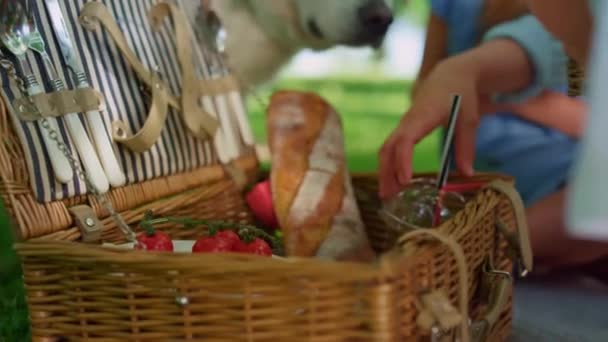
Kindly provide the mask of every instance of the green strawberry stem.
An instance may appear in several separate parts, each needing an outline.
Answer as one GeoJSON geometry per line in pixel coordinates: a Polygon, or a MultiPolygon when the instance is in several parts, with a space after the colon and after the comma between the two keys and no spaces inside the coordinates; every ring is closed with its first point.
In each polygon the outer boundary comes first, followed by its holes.
{"type": "Polygon", "coordinates": [[[154,226],[169,223],[181,225],[185,230],[202,226],[207,226],[209,236],[215,236],[219,231],[228,230],[232,230],[236,232],[244,243],[250,243],[258,237],[270,243],[274,250],[280,253],[282,249],[282,241],[281,237],[268,234],[266,231],[255,226],[237,223],[220,221],[202,220],[197,220],[189,218],[167,217],[154,217],[151,212],[147,212],[139,225],[147,231],[154,233],[154,226]]]}

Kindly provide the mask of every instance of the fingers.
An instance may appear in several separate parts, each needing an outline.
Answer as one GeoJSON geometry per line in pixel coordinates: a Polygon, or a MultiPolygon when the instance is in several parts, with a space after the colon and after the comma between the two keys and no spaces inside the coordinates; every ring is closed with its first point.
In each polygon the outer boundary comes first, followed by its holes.
{"type": "Polygon", "coordinates": [[[393,133],[382,147],[379,153],[379,195],[381,199],[385,199],[395,194],[399,191],[400,186],[394,171],[395,167],[393,158],[394,154],[393,152],[396,141],[397,141],[395,132],[393,133]]]}
{"type": "Polygon", "coordinates": [[[417,142],[427,135],[441,123],[442,118],[435,115],[427,115],[428,113],[421,111],[411,111],[404,117],[399,126],[383,146],[380,152],[380,169],[379,173],[380,179],[380,196],[383,200],[396,194],[405,186],[410,182],[413,174],[413,166],[412,164],[414,149],[417,142]]]}
{"type": "Polygon", "coordinates": [[[475,155],[475,146],[476,134],[479,121],[477,102],[473,99],[463,99],[461,110],[456,127],[455,136],[454,138],[456,163],[459,170],[466,176],[474,176],[473,164],[475,155]]]}
{"type": "Polygon", "coordinates": [[[414,148],[415,148],[415,140],[411,139],[413,137],[406,135],[402,135],[400,138],[393,151],[394,155],[393,159],[397,161],[396,166],[396,174],[400,185],[403,186],[408,184],[412,177],[413,169],[412,164],[414,148]]]}

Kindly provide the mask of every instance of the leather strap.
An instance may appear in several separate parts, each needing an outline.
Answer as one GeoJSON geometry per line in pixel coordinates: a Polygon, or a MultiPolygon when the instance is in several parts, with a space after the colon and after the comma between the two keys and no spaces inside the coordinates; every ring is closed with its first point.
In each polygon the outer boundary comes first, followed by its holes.
{"type": "Polygon", "coordinates": [[[220,95],[225,94],[231,91],[240,91],[240,85],[238,79],[233,75],[229,76],[225,76],[220,78],[199,80],[199,88],[202,94],[212,96],[220,95]]]}
{"type": "Polygon", "coordinates": [[[179,103],[175,97],[169,93],[168,87],[152,72],[147,70],[137,57],[129,46],[123,34],[105,5],[99,2],[88,2],[83,7],[79,18],[82,26],[90,30],[96,30],[96,21],[107,31],[124,57],[143,83],[147,85],[152,91],[153,96],[151,108],[147,119],[143,127],[138,133],[132,134],[125,123],[121,121],[116,121],[112,123],[113,127],[113,138],[118,142],[124,145],[128,148],[136,152],[141,152],[145,150],[156,143],[165,124],[168,108],[167,103],[175,108],[180,109],[179,103]]]}
{"type": "Polygon", "coordinates": [[[84,243],[98,243],[101,239],[101,234],[103,229],[103,225],[96,215],[92,208],[86,205],[78,205],[80,206],[75,206],[68,209],[72,215],[74,219],[76,225],[79,229],[81,234],[81,238],[84,243]]]}
{"type": "MultiPolygon", "coordinates": [[[[480,290],[481,296],[487,298],[486,307],[481,318],[471,325],[471,334],[473,342],[484,342],[490,339],[490,334],[493,328],[499,319],[508,302],[511,293],[512,285],[512,277],[510,273],[502,271],[498,271],[492,268],[485,269],[482,275],[482,280],[480,284],[480,290]]],[[[486,262],[486,268],[490,266],[486,262]]]]}
{"type": "MultiPolygon", "coordinates": [[[[182,16],[183,18],[174,18],[178,35],[178,43],[180,62],[184,71],[184,76],[182,88],[184,93],[180,100],[170,93],[169,89],[154,73],[147,70],[133,52],[109,11],[101,2],[89,2],[84,5],[81,11],[80,20],[83,26],[91,30],[95,29],[94,22],[99,22],[104,29],[109,33],[122,54],[141,80],[153,91],[153,103],[147,120],[143,128],[135,134],[130,133],[125,123],[118,121],[113,123],[113,138],[135,152],[143,152],[154,144],[159,138],[165,123],[168,109],[166,103],[181,111],[184,122],[190,131],[196,138],[207,140],[214,136],[218,126],[217,119],[204,112],[198,103],[200,96],[198,80],[193,78],[192,67],[185,64],[187,60],[192,61],[190,49],[184,47],[191,41],[187,38],[187,32],[184,27],[187,19],[176,8],[165,4],[160,4],[153,8],[151,13],[162,12],[164,7],[166,14],[173,7],[173,16],[182,16]]],[[[158,22],[155,16],[151,14],[152,23],[158,22]]]]}
{"type": "MultiPolygon", "coordinates": [[[[151,88],[158,82],[154,73],[146,69],[129,46],[122,32],[114,19],[104,4],[100,2],[88,2],[82,7],[79,19],[83,27],[93,31],[96,30],[96,21],[108,32],[118,48],[129,64],[134,70],[140,79],[151,88]]],[[[167,92],[166,97],[170,105],[177,109],[182,109],[177,98],[168,92],[169,87],[162,86],[167,92]]]]}
{"type": "MultiPolygon", "coordinates": [[[[181,65],[182,73],[182,112],[185,124],[193,132],[200,130],[202,139],[206,135],[212,137],[216,135],[219,125],[216,115],[212,115],[204,111],[199,100],[204,96],[213,96],[223,94],[240,89],[238,82],[233,76],[225,76],[221,78],[199,80],[191,70],[193,58],[191,46],[191,33],[188,29],[188,20],[181,10],[173,4],[162,2],[152,8],[149,13],[153,28],[158,29],[165,18],[171,15],[176,37],[177,54],[181,65]]],[[[222,165],[225,171],[239,189],[243,189],[247,185],[248,179],[246,173],[233,162],[229,162],[222,165]]],[[[219,147],[216,141],[215,148],[219,147]]]]}
{"type": "Polygon", "coordinates": [[[208,113],[204,111],[200,104],[200,99],[203,95],[202,88],[196,75],[193,71],[192,34],[188,29],[189,21],[182,11],[177,6],[165,2],[161,2],[152,8],[149,13],[151,22],[154,29],[159,29],[165,17],[172,16],[176,38],[177,54],[180,62],[182,73],[182,93],[181,97],[182,111],[182,116],[186,125],[195,136],[203,139],[215,136],[217,130],[219,125],[217,119],[208,113]]]}
{"type": "MultiPolygon", "coordinates": [[[[166,120],[168,105],[180,110],[185,124],[193,135],[202,139],[214,138],[219,127],[218,119],[213,115],[204,111],[200,104],[201,97],[223,94],[240,89],[239,81],[233,76],[228,76],[216,79],[204,80],[199,80],[192,71],[193,65],[193,59],[191,47],[191,34],[187,27],[188,21],[186,17],[178,7],[172,4],[162,2],[153,7],[148,14],[152,26],[157,29],[167,16],[171,16],[175,28],[177,51],[182,71],[182,96],[178,99],[170,93],[167,86],[163,83],[151,72],[145,68],[128,45],[120,29],[106,7],[101,2],[90,2],[85,4],[81,11],[80,20],[84,27],[91,30],[95,29],[94,23],[99,22],[111,36],[120,51],[141,80],[152,89],[153,97],[151,109],[147,120],[142,129],[134,135],[130,133],[127,126],[124,122],[118,121],[113,123],[113,136],[115,140],[123,144],[133,151],[140,152],[144,151],[151,147],[159,137],[166,120]]],[[[238,187],[243,188],[247,182],[247,177],[244,171],[232,163],[223,163],[224,169],[238,187]]],[[[215,149],[219,148],[215,142],[215,149]]]]}
{"type": "Polygon", "coordinates": [[[18,98],[13,103],[15,109],[18,116],[25,121],[33,121],[41,119],[43,117],[59,117],[67,114],[94,111],[102,111],[104,103],[103,96],[98,92],[91,88],[79,88],[81,89],[68,90],[56,92],[38,94],[30,97],[33,100],[35,108],[32,108],[28,98],[18,98]],[[39,111],[40,116],[38,115],[37,110],[39,111]]]}
{"type": "Polygon", "coordinates": [[[494,180],[485,187],[499,192],[506,196],[511,202],[515,214],[517,229],[515,236],[507,230],[504,223],[498,222],[497,227],[499,231],[505,235],[507,240],[519,256],[521,265],[524,269],[524,274],[533,270],[533,254],[530,241],[529,233],[525,211],[525,207],[519,194],[515,189],[512,184],[501,180],[494,180]]]}
{"type": "MultiPolygon", "coordinates": [[[[438,230],[426,229],[418,229],[403,235],[398,242],[401,247],[411,239],[426,235],[444,244],[452,253],[456,261],[458,270],[459,301],[458,306],[461,318],[460,323],[461,330],[460,335],[462,342],[471,342],[468,319],[469,313],[468,272],[466,257],[460,245],[452,238],[442,233],[438,230]]],[[[441,319],[437,318],[437,322],[454,322],[452,315],[450,318],[441,319]]],[[[428,311],[422,313],[427,315],[428,311]]]]}
{"type": "Polygon", "coordinates": [[[156,141],[161,134],[168,112],[168,104],[166,96],[167,93],[164,89],[164,85],[160,82],[153,87],[152,96],[152,101],[149,113],[143,127],[135,134],[131,134],[130,130],[127,124],[122,121],[114,121],[112,125],[112,136],[115,141],[124,145],[132,151],[140,153],[149,149],[156,141]]]}
{"type": "Polygon", "coordinates": [[[421,312],[417,319],[418,326],[426,330],[432,330],[437,323],[442,330],[443,331],[448,331],[453,329],[462,323],[463,318],[458,310],[452,305],[444,291],[439,290],[424,294],[420,298],[419,309],[421,312]]]}
{"type": "Polygon", "coordinates": [[[242,190],[247,186],[248,182],[248,178],[246,172],[241,168],[233,161],[222,165],[223,168],[228,175],[234,182],[238,189],[242,190]]]}

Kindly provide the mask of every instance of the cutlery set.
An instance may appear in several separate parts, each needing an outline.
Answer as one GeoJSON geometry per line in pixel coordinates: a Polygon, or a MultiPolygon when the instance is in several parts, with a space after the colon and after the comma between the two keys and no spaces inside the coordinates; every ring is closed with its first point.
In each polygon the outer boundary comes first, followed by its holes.
{"type": "MultiPolygon", "coordinates": [[[[121,168],[113,147],[114,142],[106,127],[100,111],[92,110],[84,113],[67,113],[57,117],[45,114],[34,122],[40,129],[43,147],[47,154],[54,177],[60,183],[66,184],[74,181],[74,176],[85,176],[85,184],[95,193],[103,193],[108,191],[110,187],[119,187],[125,185],[126,177],[121,168]],[[60,124],[66,125],[65,135],[61,135],[60,124]],[[73,147],[73,153],[68,147],[73,147]]],[[[28,4],[29,0],[0,0],[0,39],[4,48],[15,56],[19,66],[20,80],[24,80],[25,89],[29,98],[48,93],[44,85],[40,84],[28,61],[29,54],[37,54],[42,62],[44,75],[49,82],[52,93],[67,91],[66,85],[47,50],[47,44],[38,29],[33,12],[28,4]]],[[[236,90],[226,94],[226,101],[215,100],[220,112],[233,112],[236,117],[236,124],[230,116],[216,115],[220,126],[213,140],[221,163],[227,163],[239,157],[240,151],[233,142],[238,140],[239,132],[245,145],[254,146],[254,136],[248,122],[240,95],[236,90]]],[[[71,82],[77,90],[91,88],[91,83],[80,60],[61,8],[60,0],[43,0],[62,62],[68,71],[65,77],[71,77],[71,82]]],[[[204,23],[204,42],[201,47],[209,59],[203,58],[207,63],[206,67],[212,79],[230,76],[230,72],[224,61],[222,36],[223,30],[219,19],[211,12],[204,23]]],[[[202,98],[204,108],[213,108],[215,103],[211,95],[202,98]]]]}
{"type": "MultiPolygon", "coordinates": [[[[214,12],[208,9],[204,9],[198,14],[195,35],[202,42],[201,46],[206,56],[210,56],[209,62],[205,63],[211,78],[217,78],[231,76],[231,71],[226,63],[225,48],[226,32],[220,20],[214,12]]],[[[232,105],[236,116],[238,128],[242,135],[243,142],[248,146],[253,146],[255,143],[255,139],[243,106],[241,105],[242,101],[239,92],[233,91],[227,94],[228,98],[228,102],[218,101],[218,106],[223,107],[232,105]]],[[[227,139],[234,142],[235,136],[233,123],[229,121],[229,118],[220,118],[221,128],[218,132],[216,139],[227,139]]],[[[238,157],[239,151],[235,149],[218,150],[219,157],[222,162],[226,163],[233,159],[238,157]]],[[[215,146],[230,146],[230,144],[225,144],[218,140],[215,146]]],[[[203,60],[208,61],[204,57],[203,60]]]]}
{"type": "MultiPolygon", "coordinates": [[[[59,120],[63,120],[66,125],[71,141],[77,152],[84,171],[89,176],[90,184],[95,192],[107,192],[110,186],[118,187],[125,184],[126,178],[119,165],[100,113],[96,112],[86,113],[87,124],[94,140],[90,141],[88,133],[78,113],[72,113],[65,115],[60,119],[46,117],[50,130],[41,129],[45,148],[48,154],[56,180],[61,183],[67,183],[73,181],[74,171],[67,156],[61,151],[60,144],[68,145],[59,132],[59,120]]],[[[46,92],[44,87],[39,84],[27,61],[29,51],[39,54],[44,63],[44,69],[47,77],[50,81],[53,91],[58,92],[66,90],[65,84],[59,75],[46,49],[46,44],[38,30],[33,16],[26,3],[15,1],[10,5],[14,7],[9,18],[4,18],[0,31],[1,40],[5,48],[11,52],[18,59],[28,94],[32,96],[46,92]]],[[[68,66],[77,87],[82,88],[88,88],[89,84],[81,66],[77,62],[71,40],[59,5],[58,0],[45,0],[45,5],[52,20],[53,27],[56,38],[59,43],[64,63],[68,66]]],[[[41,119],[37,124],[42,127],[41,119]]]]}

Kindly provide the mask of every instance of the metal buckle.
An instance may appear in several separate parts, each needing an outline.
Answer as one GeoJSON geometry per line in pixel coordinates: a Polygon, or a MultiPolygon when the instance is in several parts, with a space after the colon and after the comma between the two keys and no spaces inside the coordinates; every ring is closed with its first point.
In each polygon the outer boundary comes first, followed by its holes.
{"type": "Polygon", "coordinates": [[[69,212],[71,213],[74,218],[76,224],[79,229],[84,243],[95,243],[101,241],[101,235],[103,226],[101,222],[97,217],[95,213],[92,208],[86,205],[80,205],[69,208],[69,212]]]}

